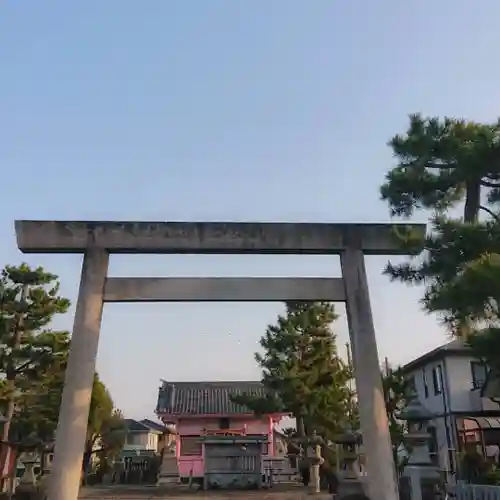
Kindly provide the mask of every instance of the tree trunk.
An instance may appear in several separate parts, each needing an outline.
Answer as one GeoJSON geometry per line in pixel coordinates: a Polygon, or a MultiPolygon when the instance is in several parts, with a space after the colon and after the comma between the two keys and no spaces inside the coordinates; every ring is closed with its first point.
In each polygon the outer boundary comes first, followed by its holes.
{"type": "Polygon", "coordinates": [[[481,200],[480,201],[481,189],[480,181],[481,180],[477,179],[466,181],[466,191],[464,211],[464,222],[475,222],[478,218],[480,208],[481,200]]]}
{"type": "Polygon", "coordinates": [[[91,458],[93,453],[94,439],[86,441],[85,450],[82,459],[82,485],[85,485],[91,462],[91,458]]]}
{"type": "MultiPolygon", "coordinates": [[[[475,179],[466,181],[466,190],[464,212],[464,222],[468,223],[472,223],[478,220],[481,202],[481,186],[480,179],[475,179]]],[[[465,323],[459,326],[457,334],[458,338],[465,340],[470,336],[471,330],[470,325],[465,323]]]]}

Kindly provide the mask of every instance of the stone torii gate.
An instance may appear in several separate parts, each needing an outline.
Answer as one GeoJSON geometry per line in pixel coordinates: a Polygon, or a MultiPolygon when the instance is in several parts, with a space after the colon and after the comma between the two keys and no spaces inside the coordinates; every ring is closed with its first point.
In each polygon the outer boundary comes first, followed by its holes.
{"type": "MultiPolygon", "coordinates": [[[[15,221],[18,247],[23,253],[83,253],[83,263],[70,351],[56,437],[55,454],[48,500],[77,500],[85,438],[104,302],[249,301],[320,301],[345,302],[354,363],[364,447],[366,455],[369,492],[372,500],[399,500],[383,393],[376,340],[369,297],[364,255],[399,255],[403,253],[394,235],[396,227],[392,224],[269,223],[211,222],[95,222],[73,221],[15,221]],[[341,258],[342,278],[147,278],[108,277],[109,253],[134,254],[336,254],[341,258]]],[[[423,235],[426,226],[415,225],[411,228],[423,235]]]]}

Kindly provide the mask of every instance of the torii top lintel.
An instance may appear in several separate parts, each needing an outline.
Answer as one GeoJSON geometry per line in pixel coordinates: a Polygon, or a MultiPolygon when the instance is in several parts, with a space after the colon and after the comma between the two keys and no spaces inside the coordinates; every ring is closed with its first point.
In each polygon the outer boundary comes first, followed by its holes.
{"type": "Polygon", "coordinates": [[[110,253],[141,254],[306,254],[312,255],[327,254],[338,254],[347,248],[361,249],[366,255],[399,255],[406,254],[397,235],[409,229],[422,237],[425,233],[425,224],[341,223],[307,223],[261,222],[166,222],[102,221],[51,221],[17,220],[15,226],[18,248],[25,253],[83,253],[91,246],[107,249],[110,253]]]}

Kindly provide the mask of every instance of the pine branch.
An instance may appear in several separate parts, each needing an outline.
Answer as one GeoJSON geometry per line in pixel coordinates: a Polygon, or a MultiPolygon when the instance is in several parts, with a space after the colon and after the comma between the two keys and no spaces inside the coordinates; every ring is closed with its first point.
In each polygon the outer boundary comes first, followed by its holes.
{"type": "Polygon", "coordinates": [[[480,204],[479,209],[487,213],[496,220],[498,221],[499,219],[499,215],[494,213],[493,211],[486,207],[480,204]]]}

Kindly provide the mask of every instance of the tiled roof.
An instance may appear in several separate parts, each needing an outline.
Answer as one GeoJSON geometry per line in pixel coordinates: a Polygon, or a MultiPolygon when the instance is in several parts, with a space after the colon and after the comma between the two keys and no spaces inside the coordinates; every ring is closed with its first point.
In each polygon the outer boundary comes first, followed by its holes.
{"type": "Polygon", "coordinates": [[[159,391],[157,409],[157,413],[175,415],[230,415],[251,413],[247,407],[236,404],[231,400],[231,396],[243,393],[248,393],[254,396],[263,397],[267,393],[260,382],[249,381],[241,382],[164,382],[159,391]]]}

